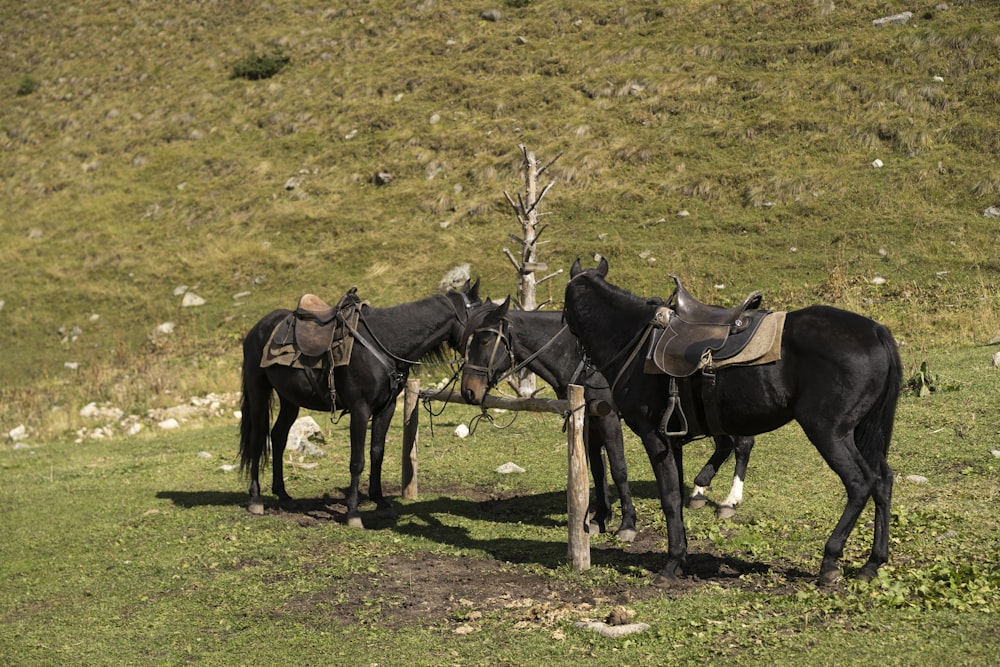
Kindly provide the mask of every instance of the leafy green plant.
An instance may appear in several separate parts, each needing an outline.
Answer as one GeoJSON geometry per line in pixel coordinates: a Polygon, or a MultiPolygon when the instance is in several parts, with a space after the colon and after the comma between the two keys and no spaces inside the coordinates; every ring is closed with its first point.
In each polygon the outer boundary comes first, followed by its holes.
{"type": "Polygon", "coordinates": [[[26,96],[32,94],[39,88],[40,84],[36,79],[29,75],[25,75],[20,79],[16,91],[16,95],[21,96],[26,96]]]}
{"type": "Polygon", "coordinates": [[[920,397],[926,397],[937,392],[945,392],[956,391],[961,387],[958,383],[940,379],[938,375],[931,373],[928,369],[928,363],[922,362],[919,370],[905,383],[905,389],[914,393],[920,397]]]}
{"type": "Polygon", "coordinates": [[[252,53],[235,64],[232,70],[232,78],[241,78],[249,80],[260,80],[273,77],[290,62],[290,58],[280,49],[264,54],[252,53]]]}

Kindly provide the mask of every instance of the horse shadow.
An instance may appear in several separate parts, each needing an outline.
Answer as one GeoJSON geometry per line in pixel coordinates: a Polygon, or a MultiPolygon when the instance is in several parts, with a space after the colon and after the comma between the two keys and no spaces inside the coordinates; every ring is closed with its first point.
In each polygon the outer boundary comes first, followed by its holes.
{"type": "MultiPolygon", "coordinates": [[[[390,532],[431,541],[463,551],[478,551],[495,560],[517,564],[531,564],[554,570],[567,565],[566,543],[522,535],[478,537],[466,526],[442,521],[441,517],[454,517],[476,522],[508,523],[547,529],[565,527],[566,492],[554,491],[497,498],[476,499],[443,495],[416,501],[397,500],[394,504],[400,515],[399,519],[380,516],[374,509],[360,511],[367,530],[390,532]]],[[[640,528],[640,538],[631,544],[609,539],[591,542],[591,564],[626,574],[641,571],[656,573],[663,565],[665,535],[656,534],[652,528],[640,528]]],[[[266,514],[294,521],[307,528],[335,524],[346,524],[347,509],[342,496],[325,494],[321,497],[296,499],[294,505],[281,506],[274,500],[266,506],[266,514]]],[[[685,570],[689,577],[735,582],[745,575],[763,575],[775,569],[769,564],[731,554],[705,553],[689,553],[685,570]]],[[[155,497],[169,500],[179,507],[219,506],[246,507],[247,499],[244,493],[213,491],[159,491],[155,497]]],[[[788,579],[805,579],[811,576],[793,567],[780,571],[788,579]]]]}

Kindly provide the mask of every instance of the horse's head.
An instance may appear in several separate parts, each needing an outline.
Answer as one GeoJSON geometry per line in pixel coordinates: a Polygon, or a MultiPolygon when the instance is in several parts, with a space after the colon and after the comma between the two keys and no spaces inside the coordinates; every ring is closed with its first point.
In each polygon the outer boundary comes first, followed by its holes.
{"type": "Polygon", "coordinates": [[[444,295],[454,311],[456,316],[449,330],[448,343],[452,349],[462,351],[464,343],[463,332],[472,315],[484,304],[479,295],[480,282],[478,278],[474,283],[469,280],[459,289],[450,290],[444,295]]]}
{"type": "Polygon", "coordinates": [[[588,291],[589,283],[596,281],[604,282],[609,269],[608,260],[601,256],[598,266],[592,269],[584,269],[578,257],[570,268],[570,280],[567,284],[564,300],[564,317],[567,325],[573,335],[579,337],[579,319],[582,315],[581,310],[587,304],[581,304],[580,295],[588,291]]]}
{"type": "Polygon", "coordinates": [[[477,405],[481,404],[489,390],[494,387],[501,376],[512,367],[513,361],[509,336],[509,323],[506,318],[510,303],[510,296],[501,304],[494,307],[487,306],[479,309],[470,318],[466,325],[464,335],[464,363],[461,384],[461,395],[471,404],[477,405]]]}

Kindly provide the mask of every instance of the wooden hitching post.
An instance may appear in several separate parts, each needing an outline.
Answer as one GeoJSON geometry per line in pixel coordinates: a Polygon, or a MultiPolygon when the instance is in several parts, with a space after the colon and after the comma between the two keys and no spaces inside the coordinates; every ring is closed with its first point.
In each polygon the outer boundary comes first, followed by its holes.
{"type": "Polygon", "coordinates": [[[402,464],[402,498],[409,500],[416,500],[418,496],[417,466],[418,422],[418,407],[420,387],[419,379],[409,379],[404,390],[404,412],[403,435],[402,464]]]}
{"type": "Polygon", "coordinates": [[[584,528],[588,510],[589,488],[587,481],[587,461],[584,443],[584,425],[585,413],[584,388],[578,385],[569,385],[568,392],[570,415],[568,421],[568,468],[567,491],[568,513],[568,557],[575,570],[580,571],[589,569],[591,562],[589,535],[584,528]]]}

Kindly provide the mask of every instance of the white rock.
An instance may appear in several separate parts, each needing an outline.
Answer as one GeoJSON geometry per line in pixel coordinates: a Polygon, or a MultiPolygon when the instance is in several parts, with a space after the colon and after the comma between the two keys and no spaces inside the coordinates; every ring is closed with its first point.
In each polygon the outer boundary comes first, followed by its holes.
{"type": "Polygon", "coordinates": [[[498,467],[495,471],[500,474],[507,474],[522,473],[527,472],[523,468],[512,462],[508,462],[498,467]]]}
{"type": "Polygon", "coordinates": [[[296,420],[290,429],[287,446],[289,450],[312,456],[325,456],[325,452],[312,442],[324,442],[325,440],[321,427],[311,416],[305,416],[296,420]]]}
{"type": "Polygon", "coordinates": [[[200,451],[197,456],[202,459],[211,459],[213,458],[213,454],[209,452],[205,451],[200,451]]]}
{"type": "Polygon", "coordinates": [[[1000,367],[1000,352],[998,352],[993,355],[992,361],[992,365],[995,367],[1000,367]]]}
{"type": "Polygon", "coordinates": [[[133,436],[137,434],[142,430],[143,426],[140,422],[132,422],[127,428],[125,433],[129,436],[133,436]]]}
{"type": "Polygon", "coordinates": [[[201,297],[193,292],[186,292],[181,303],[182,307],[195,307],[204,305],[206,303],[205,299],[201,297]]]}
{"type": "Polygon", "coordinates": [[[218,469],[225,472],[230,472],[236,469],[236,466],[231,464],[224,464],[218,467],[218,469]]]}
{"type": "Polygon", "coordinates": [[[182,285],[177,287],[173,291],[173,296],[181,296],[188,291],[188,285],[182,285]]]}
{"type": "Polygon", "coordinates": [[[873,20],[872,25],[877,27],[894,24],[898,25],[907,23],[913,16],[913,13],[909,11],[905,11],[900,13],[873,20]]]}
{"type": "Polygon", "coordinates": [[[991,206],[984,210],[983,216],[989,218],[996,218],[1000,217],[1000,207],[991,206]]]}
{"type": "Polygon", "coordinates": [[[154,329],[154,333],[162,335],[167,335],[172,334],[176,326],[174,322],[164,322],[159,325],[154,329]]]}
{"type": "Polygon", "coordinates": [[[929,482],[928,478],[923,476],[919,475],[912,474],[914,475],[908,475],[904,478],[908,481],[919,484],[923,484],[929,482]]]}
{"type": "Polygon", "coordinates": [[[880,276],[875,276],[871,281],[872,284],[877,285],[883,285],[887,282],[885,278],[880,276]]]}
{"type": "Polygon", "coordinates": [[[79,363],[77,362],[65,362],[63,367],[69,370],[78,370],[79,368],[79,363]]]}
{"type": "Polygon", "coordinates": [[[1000,449],[993,449],[992,451],[991,449],[991,454],[996,458],[1000,458],[1000,449]]]}
{"type": "Polygon", "coordinates": [[[647,630],[651,627],[645,623],[634,623],[612,626],[600,621],[582,621],[575,624],[578,629],[594,632],[606,637],[615,638],[630,635],[647,630]]]}
{"type": "Polygon", "coordinates": [[[177,429],[180,425],[177,419],[169,418],[158,423],[158,427],[165,430],[177,429]]]}
{"type": "Polygon", "coordinates": [[[238,300],[243,299],[249,297],[252,293],[248,291],[243,291],[233,295],[232,300],[238,300]]]}
{"type": "Polygon", "coordinates": [[[2,311],[5,305],[5,301],[4,300],[0,300],[0,311],[2,311]]]}
{"type": "Polygon", "coordinates": [[[9,431],[8,436],[12,441],[17,442],[27,439],[28,435],[26,427],[22,424],[9,431]]]}
{"type": "Polygon", "coordinates": [[[873,168],[882,168],[884,165],[883,161],[879,159],[876,159],[871,163],[873,168]]]}
{"type": "Polygon", "coordinates": [[[466,438],[470,433],[469,427],[464,424],[459,424],[454,433],[455,436],[461,438],[466,438]]]}

